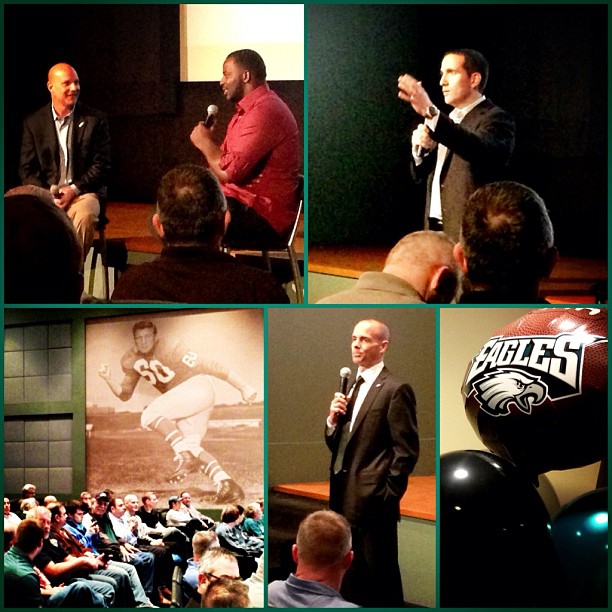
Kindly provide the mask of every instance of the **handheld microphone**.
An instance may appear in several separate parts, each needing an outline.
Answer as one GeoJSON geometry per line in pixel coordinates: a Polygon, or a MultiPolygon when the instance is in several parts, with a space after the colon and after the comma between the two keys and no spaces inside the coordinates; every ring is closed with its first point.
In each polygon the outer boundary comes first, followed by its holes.
{"type": "Polygon", "coordinates": [[[207,109],[207,116],[204,122],[204,126],[208,128],[212,128],[216,121],[218,112],[218,108],[215,104],[210,104],[207,109]]]}
{"type": "Polygon", "coordinates": [[[351,375],[351,370],[347,367],[343,367],[340,371],[340,393],[346,396],[348,389],[348,382],[351,375]]]}
{"type": "Polygon", "coordinates": [[[50,186],[50,192],[52,196],[55,199],[57,199],[61,196],[60,191],[58,185],[54,184],[50,186]]]}

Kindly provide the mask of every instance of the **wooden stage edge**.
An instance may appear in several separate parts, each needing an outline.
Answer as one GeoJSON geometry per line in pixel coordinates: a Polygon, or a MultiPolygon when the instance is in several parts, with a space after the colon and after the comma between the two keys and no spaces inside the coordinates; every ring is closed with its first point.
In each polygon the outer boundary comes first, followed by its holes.
{"type": "MultiPolygon", "coordinates": [[[[436,521],[436,476],[410,476],[408,488],[400,503],[400,512],[402,516],[432,521],[436,521]]],[[[276,492],[329,502],[329,482],[312,482],[310,483],[296,483],[275,485],[272,489],[276,492]]]]}
{"type": "MultiPolygon", "coordinates": [[[[551,276],[540,284],[541,294],[552,302],[571,303],[592,303],[593,287],[599,283],[607,283],[607,260],[565,257],[560,256],[551,276]]],[[[365,271],[381,271],[390,248],[380,247],[363,247],[310,245],[308,251],[308,272],[356,279],[365,271]]]]}

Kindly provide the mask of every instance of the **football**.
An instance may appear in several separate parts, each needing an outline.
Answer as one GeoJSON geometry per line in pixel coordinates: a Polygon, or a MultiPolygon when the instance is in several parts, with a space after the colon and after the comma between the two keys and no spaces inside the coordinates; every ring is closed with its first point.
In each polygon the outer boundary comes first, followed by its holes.
{"type": "Polygon", "coordinates": [[[517,466],[534,475],[553,470],[569,469],[594,463],[607,455],[607,308],[542,308],[530,312],[500,329],[490,338],[471,361],[467,369],[462,389],[466,414],[477,435],[490,451],[513,462],[517,466]]]}

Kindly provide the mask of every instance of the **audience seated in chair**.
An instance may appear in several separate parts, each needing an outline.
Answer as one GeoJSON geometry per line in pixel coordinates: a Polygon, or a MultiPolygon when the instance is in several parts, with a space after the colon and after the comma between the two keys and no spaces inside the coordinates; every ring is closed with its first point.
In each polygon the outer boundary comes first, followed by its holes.
{"type": "Polygon", "coordinates": [[[558,256],[554,243],[553,227],[542,198],[532,189],[516,182],[505,181],[484,185],[471,195],[462,217],[460,241],[455,248],[455,256],[465,275],[465,290],[460,299],[460,303],[547,303],[539,296],[540,282],[551,274],[558,256]]]}
{"type": "Polygon", "coordinates": [[[4,196],[4,214],[5,264],[4,269],[5,303],[39,304],[44,303],[79,303],[83,292],[82,257],[82,247],[72,224],[64,212],[56,206],[50,193],[42,188],[31,185],[27,185],[10,190],[4,196]]]}
{"type": "Polygon", "coordinates": [[[153,217],[153,226],[164,244],[160,257],[153,261],[130,268],[122,275],[112,296],[113,301],[162,301],[217,304],[288,303],[287,295],[267,272],[241,264],[221,249],[221,242],[230,218],[226,201],[218,181],[210,170],[194,165],[186,165],[171,170],[162,179],[158,193],[157,210],[153,217]]]}
{"type": "Polygon", "coordinates": [[[241,580],[237,558],[232,552],[220,547],[214,547],[208,549],[204,554],[200,562],[198,577],[198,587],[197,592],[185,607],[200,607],[200,602],[208,587],[213,582],[221,578],[241,580]]]}
{"type": "Polygon", "coordinates": [[[426,230],[414,232],[405,236],[392,248],[387,257],[382,271],[367,271],[362,274],[353,288],[321,299],[318,303],[334,304],[357,303],[410,303],[414,304],[433,303],[450,303],[455,300],[461,276],[460,270],[453,256],[454,243],[443,233],[426,230]]]}
{"type": "Polygon", "coordinates": [[[192,557],[187,560],[187,567],[183,575],[182,580],[185,592],[192,597],[198,586],[198,581],[199,565],[202,558],[208,549],[219,547],[220,545],[218,537],[214,531],[200,531],[195,533],[192,542],[192,557]]]}
{"type": "Polygon", "coordinates": [[[4,497],[4,527],[6,532],[7,527],[13,526],[14,530],[18,525],[22,519],[15,513],[11,511],[10,506],[10,501],[8,497],[4,497]]]}
{"type": "Polygon", "coordinates": [[[262,519],[263,513],[261,506],[258,502],[252,502],[247,505],[244,512],[244,519],[242,523],[242,528],[246,535],[259,538],[264,538],[264,524],[262,519]]]}
{"type": "Polygon", "coordinates": [[[105,607],[104,599],[92,589],[86,581],[75,582],[69,585],[52,586],[48,579],[37,569],[33,562],[42,550],[45,536],[45,530],[36,520],[28,519],[20,523],[15,536],[14,546],[4,556],[4,607],[9,608],[71,607],[78,608],[105,607]]]}
{"type": "Polygon", "coordinates": [[[334,607],[339,608],[360,607],[345,600],[340,594],[340,588],[345,574],[352,562],[353,558],[351,530],[350,526],[344,517],[332,511],[318,511],[308,515],[299,526],[296,542],[293,546],[292,555],[297,567],[295,573],[290,574],[288,579],[271,582],[268,587],[268,603],[270,607],[300,607],[315,608],[334,607]]]}

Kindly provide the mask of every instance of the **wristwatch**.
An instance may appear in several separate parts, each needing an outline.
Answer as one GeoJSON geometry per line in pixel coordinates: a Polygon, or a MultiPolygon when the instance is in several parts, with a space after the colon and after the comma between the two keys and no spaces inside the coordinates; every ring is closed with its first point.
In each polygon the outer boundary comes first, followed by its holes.
{"type": "Polygon", "coordinates": [[[436,117],[439,113],[439,111],[436,106],[432,105],[428,107],[426,111],[425,116],[427,119],[432,119],[436,117]]]}

